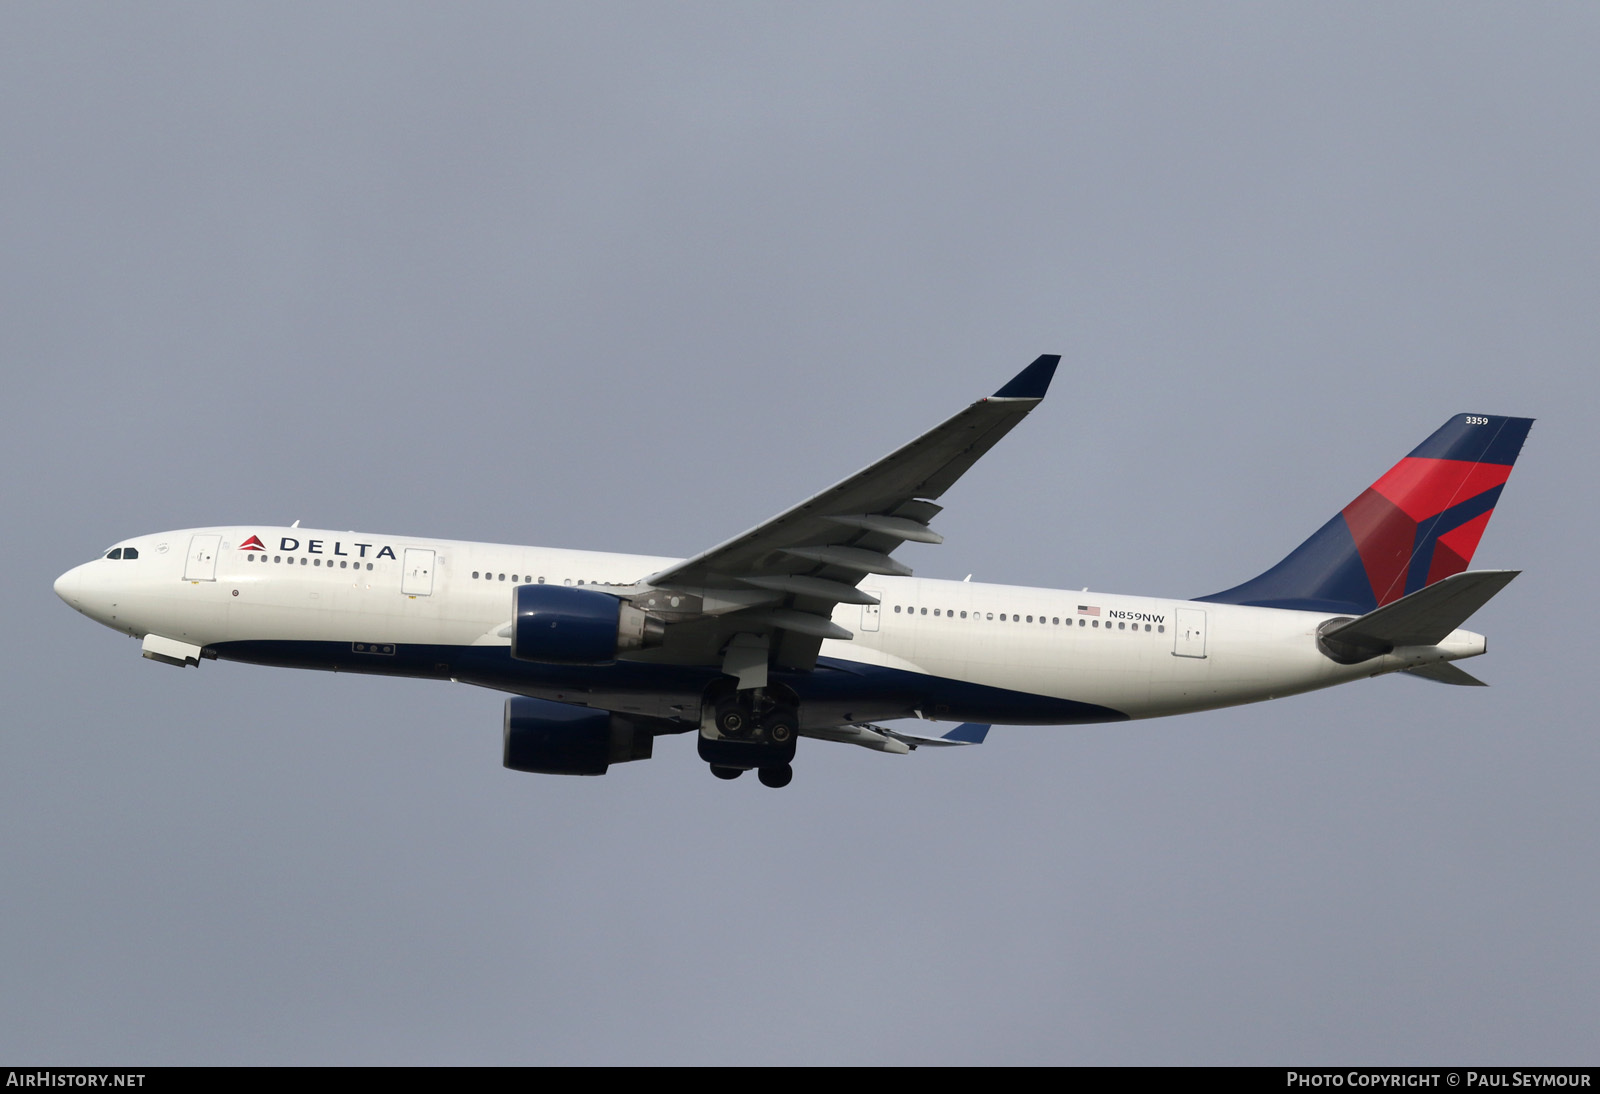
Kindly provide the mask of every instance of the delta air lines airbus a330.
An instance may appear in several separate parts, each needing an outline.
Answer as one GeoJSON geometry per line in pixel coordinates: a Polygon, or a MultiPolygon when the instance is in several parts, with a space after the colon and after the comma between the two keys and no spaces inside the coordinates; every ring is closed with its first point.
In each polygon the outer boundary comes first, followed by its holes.
{"type": "Polygon", "coordinates": [[[267,526],[195,528],[130,538],[57,579],[55,591],[81,614],[141,640],[144,657],[179,667],[217,658],[267,665],[456,680],[506,692],[503,764],[518,771],[598,776],[614,763],[649,758],[658,736],[695,733],[699,755],[721,779],[755,769],[766,786],[787,785],[798,738],[850,743],[886,752],[980,742],[989,724],[1084,724],[1163,716],[1275,698],[1398,670],[1450,685],[1480,683],[1453,663],[1485,652],[1484,637],[1458,628],[1517,573],[1467,569],[1531,424],[1531,419],[1469,414],[1454,416],[1273,568],[1241,585],[1191,601],[921,579],[891,555],[903,542],[938,543],[936,500],[1043,399],[1060,358],[1043,355],[996,392],[862,471],[738,536],[687,560],[267,526]],[[873,724],[909,718],[964,723],[942,736],[873,724]]]}

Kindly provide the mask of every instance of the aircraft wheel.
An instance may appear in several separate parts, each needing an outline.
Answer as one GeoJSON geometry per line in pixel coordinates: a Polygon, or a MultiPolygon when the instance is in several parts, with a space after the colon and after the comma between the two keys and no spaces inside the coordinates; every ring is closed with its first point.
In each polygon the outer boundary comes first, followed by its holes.
{"type": "Polygon", "coordinates": [[[763,767],[758,770],[758,778],[763,785],[774,788],[780,788],[788,785],[792,779],[792,766],[787,764],[777,766],[763,767]]]}
{"type": "Polygon", "coordinates": [[[795,732],[796,720],[792,710],[780,707],[769,713],[764,721],[769,741],[778,744],[786,744],[792,740],[795,732]]]}
{"type": "Polygon", "coordinates": [[[716,724],[719,732],[726,737],[741,737],[747,733],[751,720],[749,715],[738,703],[730,703],[718,711],[716,718],[716,724]]]}
{"type": "Polygon", "coordinates": [[[725,780],[732,780],[740,777],[743,773],[744,769],[713,764],[709,765],[711,773],[717,778],[725,780]]]}

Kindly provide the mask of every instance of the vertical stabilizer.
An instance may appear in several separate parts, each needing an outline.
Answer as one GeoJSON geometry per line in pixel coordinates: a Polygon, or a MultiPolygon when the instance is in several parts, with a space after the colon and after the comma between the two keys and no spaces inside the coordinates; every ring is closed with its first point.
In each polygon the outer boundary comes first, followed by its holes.
{"type": "Polygon", "coordinates": [[[1334,612],[1362,615],[1467,569],[1534,419],[1460,413],[1453,418],[1387,472],[1273,568],[1236,587],[1198,599],[1206,601],[1334,612]]]}

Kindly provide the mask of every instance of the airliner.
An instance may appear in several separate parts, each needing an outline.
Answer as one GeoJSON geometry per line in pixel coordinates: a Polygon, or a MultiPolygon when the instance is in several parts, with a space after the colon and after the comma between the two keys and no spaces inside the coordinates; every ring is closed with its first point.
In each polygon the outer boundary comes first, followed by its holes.
{"type": "Polygon", "coordinates": [[[788,785],[798,739],[847,743],[889,753],[981,743],[990,725],[1081,725],[1165,716],[1272,699],[1396,671],[1455,686],[1482,683],[1454,663],[1486,652],[1485,638],[1460,626],[1519,572],[1468,568],[1533,419],[1476,414],[1455,415],[1273,567],[1242,584],[1191,601],[920,578],[892,554],[905,542],[937,544],[938,499],[1045,397],[1060,357],[1042,355],[998,390],[867,468],[688,560],[254,524],[186,529],[128,538],[56,579],[55,592],[82,615],[139,640],[144,658],[179,667],[217,658],[262,665],[459,681],[505,692],[502,764],[518,772],[600,776],[613,764],[650,758],[658,737],[694,733],[699,757],[724,780],[754,769],[765,786],[788,785]]]}

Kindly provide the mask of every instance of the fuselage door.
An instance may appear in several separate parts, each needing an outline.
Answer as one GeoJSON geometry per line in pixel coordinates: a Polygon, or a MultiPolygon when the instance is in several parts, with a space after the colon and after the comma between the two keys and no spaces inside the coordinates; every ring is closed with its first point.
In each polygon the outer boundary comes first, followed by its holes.
{"type": "Polygon", "coordinates": [[[1175,656],[1202,658],[1206,657],[1206,614],[1204,610],[1188,608],[1176,608],[1175,613],[1175,643],[1174,652],[1175,656]]]}
{"type": "Polygon", "coordinates": [[[410,596],[424,596],[431,595],[433,584],[433,573],[435,553],[432,549],[404,548],[403,563],[402,594],[410,596]]]}
{"type": "Polygon", "coordinates": [[[214,581],[216,576],[216,561],[221,539],[220,534],[196,534],[191,537],[184,573],[184,581],[214,581]]]}
{"type": "MultiPolygon", "coordinates": [[[[875,632],[879,630],[881,614],[881,604],[864,604],[862,608],[860,624],[861,630],[865,632],[875,632]]],[[[881,590],[873,589],[863,589],[862,591],[879,599],[882,595],[881,590]]]]}

